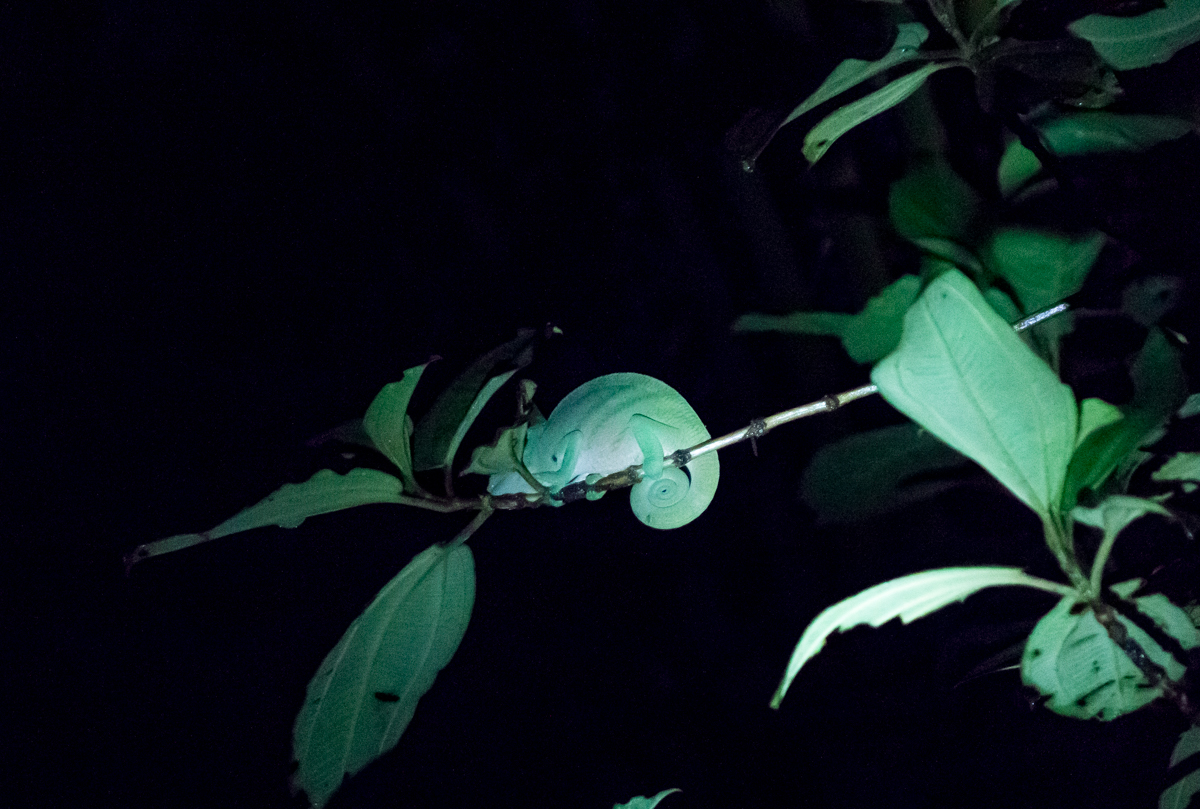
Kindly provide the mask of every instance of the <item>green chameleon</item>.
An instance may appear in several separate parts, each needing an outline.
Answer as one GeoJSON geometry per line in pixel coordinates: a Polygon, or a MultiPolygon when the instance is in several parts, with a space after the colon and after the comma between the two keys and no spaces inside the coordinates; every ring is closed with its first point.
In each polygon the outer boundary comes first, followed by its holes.
{"type": "MultiPolygon", "coordinates": [[[[681,469],[664,465],[663,458],[680,449],[688,449],[710,438],[709,432],[686,400],[669,385],[649,376],[633,373],[615,373],[591,380],[565,396],[545,422],[529,427],[522,461],[533,476],[553,492],[589,477],[593,480],[642,463],[644,478],[630,490],[631,507],[640,522],[657,529],[677,528],[694,520],[707,508],[715,493],[719,478],[719,462],[715,451],[702,455],[681,469]]],[[[491,475],[488,490],[494,495],[533,491],[529,485],[516,471],[491,475]]]]}

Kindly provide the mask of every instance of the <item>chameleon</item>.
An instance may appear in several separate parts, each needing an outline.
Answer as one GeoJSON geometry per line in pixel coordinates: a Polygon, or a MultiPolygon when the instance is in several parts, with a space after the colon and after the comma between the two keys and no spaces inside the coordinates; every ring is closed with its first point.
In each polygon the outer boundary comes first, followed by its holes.
{"type": "MultiPolygon", "coordinates": [[[[706,441],[711,436],[694,410],[678,392],[659,379],[636,373],[615,373],[593,379],[567,394],[545,421],[528,429],[522,462],[537,480],[553,492],[575,482],[602,477],[642,463],[644,478],[632,487],[629,500],[635,516],[645,525],[660,529],[678,528],[692,521],[706,509],[715,494],[719,477],[719,463],[715,451],[696,458],[681,469],[664,465],[663,457],[706,441]]],[[[494,495],[533,491],[527,482],[515,471],[491,475],[487,490],[494,495]]]]}

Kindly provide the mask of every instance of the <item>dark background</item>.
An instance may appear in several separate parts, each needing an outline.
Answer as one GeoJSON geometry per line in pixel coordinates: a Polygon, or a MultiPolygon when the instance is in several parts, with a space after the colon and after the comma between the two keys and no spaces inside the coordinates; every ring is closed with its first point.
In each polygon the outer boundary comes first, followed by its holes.
{"type": "MultiPolygon", "coordinates": [[[[8,6],[2,74],[4,187],[0,241],[11,329],[4,340],[7,560],[3,806],[299,807],[287,794],[291,724],[315,667],[370,598],[418,551],[457,532],[468,518],[377,506],[312,519],[296,530],[264,529],[143,563],[126,579],[120,557],[141,541],[212,526],[280,486],[338,461],[304,442],[363,411],[381,386],[437,353],[413,405],[418,412],[470,359],[529,325],[563,328],[522,375],[537,379],[543,409],[589,378],[618,370],[653,374],[679,389],[716,433],[867,380],[830,340],[731,336],[729,322],[748,309],[853,311],[916,258],[878,223],[888,183],[904,170],[899,110],[849,134],[814,171],[804,168],[801,127],[784,128],[750,174],[740,169],[738,124],[751,109],[786,113],[844,56],[877,57],[892,39],[882,5],[847,3],[827,12],[790,1],[376,5],[167,2],[8,6]]],[[[813,449],[853,430],[897,420],[883,403],[870,400],[746,445],[722,451],[722,486],[708,512],[681,530],[657,534],[634,520],[622,494],[566,509],[496,515],[472,540],[479,586],[471,627],[395,750],[345,785],[330,806],[604,806],[677,786],[676,806],[1155,806],[1181,719],[1157,706],[1109,724],[1074,722],[1031,707],[1012,671],[959,683],[980,661],[1018,639],[1051,603],[1039,593],[985,593],[918,623],[839,635],[803,672],[778,713],[766,705],[802,628],[823,606],[886,578],[946,564],[1015,564],[1052,576],[1033,517],[980,476],[951,494],[857,526],[819,527],[798,496],[799,475],[813,449]]],[[[1122,241],[1104,266],[1115,287],[1140,273],[1190,274],[1196,244],[1196,141],[1192,136],[1143,156],[1104,159],[1089,169],[1086,201],[1047,214],[1104,228],[1122,241]]],[[[986,185],[1001,131],[973,107],[966,77],[947,70],[931,82],[959,171],[986,185]]],[[[1147,108],[1195,116],[1194,52],[1129,76],[1130,98],[1147,108]]],[[[508,414],[512,394],[502,392],[475,439],[486,440],[508,414]]],[[[1049,36],[1073,10],[1039,21],[1032,2],[1027,30],[1049,36]]]]}

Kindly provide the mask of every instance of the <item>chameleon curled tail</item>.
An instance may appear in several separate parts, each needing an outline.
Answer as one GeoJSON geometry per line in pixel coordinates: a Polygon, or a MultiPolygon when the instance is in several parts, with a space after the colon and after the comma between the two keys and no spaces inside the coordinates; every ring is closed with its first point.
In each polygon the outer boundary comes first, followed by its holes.
{"type": "MultiPolygon", "coordinates": [[[[690,462],[681,469],[664,465],[663,458],[675,450],[664,447],[664,439],[673,443],[683,443],[685,448],[707,440],[709,435],[697,415],[698,433],[670,426],[683,421],[678,413],[660,411],[660,415],[672,422],[662,422],[641,413],[630,416],[628,429],[637,443],[642,456],[643,479],[632,488],[630,494],[631,507],[636,517],[647,526],[666,529],[678,527],[691,521],[704,511],[713,498],[719,478],[719,463],[715,453],[709,453],[690,462]],[[677,432],[682,432],[693,438],[682,438],[677,432]]],[[[678,396],[677,408],[680,404],[695,415],[682,397],[678,396]]]]}
{"type": "MultiPolygon", "coordinates": [[[[651,377],[634,373],[617,373],[596,378],[575,389],[559,403],[544,424],[530,429],[522,461],[535,478],[553,491],[594,474],[605,476],[638,464],[643,465],[643,479],[633,487],[630,494],[632,511],[643,524],[660,529],[676,528],[691,522],[707,508],[715,493],[719,479],[719,462],[715,452],[700,456],[681,469],[664,465],[663,458],[678,450],[690,448],[710,438],[709,432],[686,400],[669,385],[651,377]]],[[[531,490],[517,474],[493,475],[488,488],[494,495],[531,490]]]]}
{"type": "Polygon", "coordinates": [[[719,476],[719,463],[715,453],[710,453],[694,460],[682,469],[667,467],[659,478],[645,478],[630,490],[630,503],[635,516],[646,525],[654,528],[667,529],[679,527],[692,521],[704,511],[714,496],[719,476]]]}

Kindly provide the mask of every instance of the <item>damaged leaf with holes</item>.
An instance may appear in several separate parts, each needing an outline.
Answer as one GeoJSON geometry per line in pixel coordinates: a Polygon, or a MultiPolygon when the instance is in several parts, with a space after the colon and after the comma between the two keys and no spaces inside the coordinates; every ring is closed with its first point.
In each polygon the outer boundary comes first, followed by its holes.
{"type": "MultiPolygon", "coordinates": [[[[1145,706],[1163,694],[1163,688],[1152,686],[1124,648],[1117,645],[1097,620],[1092,608],[1068,595],[1040,621],[1030,635],[1021,663],[1022,681],[1046,697],[1046,707],[1060,715],[1083,719],[1111,720],[1145,706]]],[[[1160,594],[1131,599],[1135,607],[1184,650],[1200,647],[1200,634],[1184,612],[1160,594]]],[[[1130,638],[1152,663],[1162,668],[1168,678],[1176,682],[1184,674],[1185,666],[1145,631],[1124,616],[1118,616],[1130,638]]],[[[1139,579],[1113,585],[1112,590],[1124,599],[1130,597],[1142,583],[1139,579]]]]}

